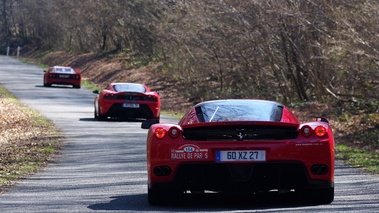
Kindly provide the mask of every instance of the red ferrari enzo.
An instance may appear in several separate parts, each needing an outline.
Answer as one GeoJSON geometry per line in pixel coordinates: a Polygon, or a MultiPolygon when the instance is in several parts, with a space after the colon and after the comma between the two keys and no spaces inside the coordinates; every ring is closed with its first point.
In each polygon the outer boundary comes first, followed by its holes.
{"type": "Polygon", "coordinates": [[[79,69],[65,66],[52,66],[54,67],[50,67],[47,71],[45,69],[43,84],[45,87],[49,87],[53,84],[66,85],[72,85],[74,89],[75,88],[81,88],[81,79],[82,77],[79,69]]]}
{"type": "Polygon", "coordinates": [[[162,124],[155,120],[144,121],[140,126],[144,129],[148,129],[147,143],[148,200],[151,205],[167,204],[184,193],[202,193],[211,192],[236,193],[241,195],[252,196],[261,192],[270,193],[278,193],[282,192],[299,193],[309,201],[319,203],[331,203],[334,199],[334,138],[331,127],[325,118],[317,118],[311,122],[301,123],[295,115],[283,104],[271,101],[248,99],[232,99],[202,102],[196,105],[187,112],[181,119],[178,124],[162,124]]]}
{"type": "Polygon", "coordinates": [[[112,83],[100,92],[98,90],[94,90],[93,93],[97,94],[94,101],[94,117],[99,120],[105,120],[110,117],[113,118],[140,119],[152,119],[159,120],[160,116],[160,97],[158,93],[149,89],[146,85],[134,83],[112,83]]]}

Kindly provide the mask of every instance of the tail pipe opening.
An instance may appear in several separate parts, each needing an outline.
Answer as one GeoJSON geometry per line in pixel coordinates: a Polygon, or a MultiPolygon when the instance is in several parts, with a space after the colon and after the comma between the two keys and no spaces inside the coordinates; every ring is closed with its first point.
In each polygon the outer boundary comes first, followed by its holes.
{"type": "Polygon", "coordinates": [[[166,176],[170,175],[172,171],[170,167],[168,166],[159,166],[155,167],[153,171],[154,175],[159,176],[166,176]]]}
{"type": "Polygon", "coordinates": [[[314,164],[313,166],[312,164],[311,171],[313,174],[317,174],[321,175],[323,174],[327,174],[329,170],[328,166],[324,164],[314,164]]]}

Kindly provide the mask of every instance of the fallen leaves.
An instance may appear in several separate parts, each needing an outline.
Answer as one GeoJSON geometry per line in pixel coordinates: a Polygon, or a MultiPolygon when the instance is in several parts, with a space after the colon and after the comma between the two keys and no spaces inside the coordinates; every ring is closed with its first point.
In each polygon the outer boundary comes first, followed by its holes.
{"type": "Polygon", "coordinates": [[[59,147],[60,139],[59,133],[50,122],[40,122],[41,116],[34,111],[23,105],[9,95],[4,89],[0,87],[0,192],[2,192],[5,186],[10,185],[16,180],[36,172],[48,162],[52,160],[59,147]]]}

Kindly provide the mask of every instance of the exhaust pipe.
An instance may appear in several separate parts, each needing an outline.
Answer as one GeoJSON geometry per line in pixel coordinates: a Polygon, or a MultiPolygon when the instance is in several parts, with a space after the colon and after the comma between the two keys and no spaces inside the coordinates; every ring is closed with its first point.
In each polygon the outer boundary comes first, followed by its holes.
{"type": "Polygon", "coordinates": [[[312,164],[311,171],[313,174],[317,174],[321,175],[323,174],[327,174],[329,170],[328,166],[324,164],[314,164],[313,166],[312,164]]]}
{"type": "Polygon", "coordinates": [[[171,174],[171,168],[168,166],[158,166],[156,167],[155,167],[153,171],[154,175],[159,176],[167,176],[171,174]]]}

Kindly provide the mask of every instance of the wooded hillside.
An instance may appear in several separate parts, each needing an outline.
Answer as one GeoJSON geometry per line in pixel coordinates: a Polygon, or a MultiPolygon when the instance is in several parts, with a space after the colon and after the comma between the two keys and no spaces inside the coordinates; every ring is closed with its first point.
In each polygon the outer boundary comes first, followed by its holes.
{"type": "Polygon", "coordinates": [[[11,54],[15,54],[16,47],[20,46],[23,51],[41,52],[62,50],[72,53],[97,53],[103,56],[112,54],[132,56],[134,61],[138,61],[140,66],[155,62],[163,64],[159,67],[160,72],[170,78],[184,91],[183,95],[196,101],[219,98],[260,98],[276,100],[286,103],[309,101],[329,102],[342,99],[346,100],[379,101],[379,4],[377,0],[227,0],[201,1],[177,0],[82,0],[78,1],[66,0],[0,0],[0,50],[5,52],[7,46],[11,47],[11,54]]]}

